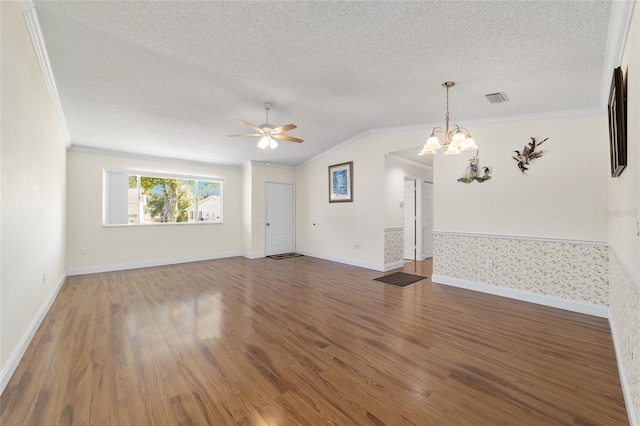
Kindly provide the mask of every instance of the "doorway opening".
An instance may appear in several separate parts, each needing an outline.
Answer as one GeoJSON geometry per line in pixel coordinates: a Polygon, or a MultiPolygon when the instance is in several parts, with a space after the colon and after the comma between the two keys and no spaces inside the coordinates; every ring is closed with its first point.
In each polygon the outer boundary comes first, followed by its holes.
{"type": "Polygon", "coordinates": [[[295,252],[295,188],[293,184],[267,182],[265,194],[265,256],[295,252]]]}
{"type": "Polygon", "coordinates": [[[405,177],[404,184],[403,213],[403,233],[404,255],[404,260],[416,260],[417,250],[417,218],[418,220],[417,209],[418,203],[416,202],[417,194],[416,188],[419,181],[416,179],[409,177],[405,177]]]}

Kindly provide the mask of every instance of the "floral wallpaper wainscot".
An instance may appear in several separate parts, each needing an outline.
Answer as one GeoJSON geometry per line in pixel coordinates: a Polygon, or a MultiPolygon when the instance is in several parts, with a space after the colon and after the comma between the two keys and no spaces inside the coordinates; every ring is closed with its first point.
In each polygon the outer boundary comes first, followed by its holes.
{"type": "Polygon", "coordinates": [[[610,258],[610,272],[611,296],[609,304],[610,320],[618,349],[618,355],[622,360],[622,365],[631,396],[633,408],[627,407],[628,410],[635,409],[636,419],[640,420],[640,289],[634,283],[632,278],[625,270],[612,250],[610,258]],[[632,351],[635,358],[630,357],[632,351]]]}
{"type": "Polygon", "coordinates": [[[403,234],[402,228],[386,228],[385,231],[384,265],[387,265],[398,262],[403,261],[404,257],[403,234]]]}
{"type": "Polygon", "coordinates": [[[528,292],[598,305],[607,306],[609,301],[609,281],[608,272],[609,254],[608,247],[604,245],[506,237],[440,233],[434,232],[434,253],[433,274],[528,292]]]}

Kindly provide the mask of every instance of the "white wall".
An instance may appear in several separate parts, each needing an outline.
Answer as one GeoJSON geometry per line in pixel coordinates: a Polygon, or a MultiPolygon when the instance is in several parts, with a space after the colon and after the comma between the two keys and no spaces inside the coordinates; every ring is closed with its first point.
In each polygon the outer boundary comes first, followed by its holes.
{"type": "Polygon", "coordinates": [[[242,227],[242,197],[241,170],[237,168],[144,158],[70,150],[67,155],[68,229],[68,262],[69,274],[84,273],[98,271],[232,256],[240,254],[243,236],[242,227]],[[102,226],[102,172],[103,168],[114,168],[223,178],[223,224],[174,224],[127,226],[102,226]],[[86,255],[81,255],[81,249],[86,249],[86,255]]]}
{"type": "MultiPolygon", "coordinates": [[[[469,126],[480,148],[480,165],[492,167],[492,180],[482,183],[463,184],[456,181],[463,175],[472,154],[464,153],[455,157],[446,157],[440,152],[434,159],[434,230],[442,231],[559,238],[592,241],[607,241],[606,211],[608,164],[606,117],[555,118],[469,126]],[[513,150],[521,150],[532,136],[550,139],[542,145],[545,155],[533,162],[528,176],[522,176],[511,156],[513,150]]],[[[386,184],[385,153],[422,145],[429,129],[400,129],[366,134],[300,167],[297,172],[298,192],[298,247],[309,254],[377,269],[384,263],[384,226],[393,226],[395,216],[385,202],[386,184]],[[354,160],[354,202],[329,204],[327,197],[327,169],[329,165],[354,160]],[[354,244],[362,244],[362,250],[354,250],[354,244]]]]}
{"type": "Polygon", "coordinates": [[[625,76],[627,92],[627,131],[628,165],[619,177],[609,179],[608,220],[609,243],[612,248],[610,282],[610,320],[618,358],[618,368],[622,375],[623,388],[627,390],[627,409],[636,422],[640,422],[640,246],[640,239],[638,227],[640,204],[640,150],[638,144],[640,137],[640,54],[640,6],[636,3],[621,65],[625,76]],[[634,347],[632,359],[630,346],[634,347]]]}
{"type": "Polygon", "coordinates": [[[295,169],[276,166],[268,166],[255,163],[251,167],[251,208],[250,215],[252,233],[251,234],[251,248],[250,257],[263,257],[265,254],[265,193],[267,182],[280,183],[295,183],[295,169]]]}
{"type": "Polygon", "coordinates": [[[1,107],[2,114],[0,162],[2,190],[1,195],[1,296],[0,376],[2,387],[6,384],[30,338],[65,276],[65,147],[39,66],[22,15],[20,5],[16,2],[2,1],[0,5],[1,17],[1,78],[2,84],[1,107]]]}
{"type": "Polygon", "coordinates": [[[403,209],[399,204],[404,201],[404,180],[406,176],[415,176],[420,177],[422,181],[427,181],[432,182],[433,178],[433,168],[416,164],[414,165],[400,159],[400,160],[391,156],[387,156],[385,163],[385,195],[384,199],[385,207],[385,227],[403,227],[403,209]]]}
{"type": "MultiPolygon", "coordinates": [[[[637,236],[640,204],[640,176],[639,172],[640,150],[637,142],[640,138],[640,120],[638,120],[640,108],[640,86],[637,81],[640,74],[640,21],[640,6],[636,5],[635,10],[621,66],[627,86],[627,133],[628,165],[618,178],[609,179],[609,196],[608,203],[609,211],[608,229],[610,243],[621,259],[636,277],[640,277],[640,240],[637,236]]],[[[614,70],[610,70],[611,76],[614,70]]]]}
{"type": "Polygon", "coordinates": [[[242,168],[241,176],[242,184],[242,251],[242,255],[246,257],[252,258],[251,250],[252,240],[252,222],[251,218],[252,200],[251,196],[252,194],[252,167],[251,162],[247,162],[242,168]]]}
{"type": "Polygon", "coordinates": [[[386,211],[385,194],[386,177],[385,168],[385,153],[416,147],[423,143],[428,135],[429,129],[411,129],[409,130],[377,131],[365,134],[322,156],[299,167],[296,174],[297,188],[297,250],[318,257],[378,270],[384,270],[384,232],[386,211]],[[328,166],[353,160],[354,166],[354,201],[347,203],[328,203],[328,166]],[[355,248],[356,244],[362,245],[360,251],[355,248]]]}
{"type": "Polygon", "coordinates": [[[449,157],[438,155],[434,158],[434,230],[438,231],[557,238],[603,242],[607,240],[606,212],[609,159],[606,116],[599,117],[561,118],[520,122],[469,126],[479,147],[480,167],[490,166],[492,179],[483,183],[474,182],[467,184],[456,181],[462,176],[472,154],[466,153],[449,157]],[[533,160],[526,175],[522,175],[512,157],[514,150],[522,151],[532,136],[539,140],[550,138],[540,147],[544,152],[543,157],[533,160]]]}
{"type": "Polygon", "coordinates": [[[454,157],[439,156],[434,159],[434,238],[433,281],[534,301],[543,300],[551,305],[582,312],[606,316],[609,294],[606,205],[609,164],[606,117],[561,118],[469,126],[480,147],[479,167],[490,166],[492,178],[485,182],[460,183],[456,180],[462,176],[472,154],[467,153],[454,157]],[[539,140],[550,138],[540,146],[544,156],[531,161],[526,176],[521,173],[512,157],[513,150],[522,151],[532,136],[539,140]]]}

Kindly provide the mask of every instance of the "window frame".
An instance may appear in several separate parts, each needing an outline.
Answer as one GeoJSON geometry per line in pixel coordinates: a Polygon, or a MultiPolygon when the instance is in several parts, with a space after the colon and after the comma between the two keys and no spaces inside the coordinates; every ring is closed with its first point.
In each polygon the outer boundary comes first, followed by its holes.
{"type": "Polygon", "coordinates": [[[177,225],[218,225],[224,223],[224,178],[220,177],[172,173],[140,170],[138,169],[128,169],[104,167],[102,171],[102,227],[158,226],[177,225]],[[189,219],[185,222],[144,222],[140,214],[138,213],[136,222],[107,224],[107,200],[109,196],[107,180],[110,173],[126,174],[128,177],[133,175],[137,177],[138,200],[138,211],[140,211],[140,204],[142,196],[141,185],[141,178],[144,177],[164,179],[174,179],[182,181],[193,181],[195,184],[195,203],[196,209],[194,213],[194,219],[201,213],[198,208],[200,200],[198,198],[199,182],[211,182],[220,184],[220,221],[201,221],[197,219],[193,220],[189,219]]]}

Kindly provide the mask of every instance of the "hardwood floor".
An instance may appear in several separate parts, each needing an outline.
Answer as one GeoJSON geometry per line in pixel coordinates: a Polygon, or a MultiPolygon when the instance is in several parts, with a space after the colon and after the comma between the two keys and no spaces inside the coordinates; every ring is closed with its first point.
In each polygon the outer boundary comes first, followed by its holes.
{"type": "MultiPolygon", "coordinates": [[[[321,424],[426,425],[607,425],[628,424],[607,320],[431,283],[428,279],[402,288],[372,280],[382,273],[307,257],[282,260],[236,258],[72,277],[68,279],[0,399],[0,425],[216,424],[269,425],[321,424]]],[[[430,261],[405,264],[405,272],[431,276],[430,261]]]]}

